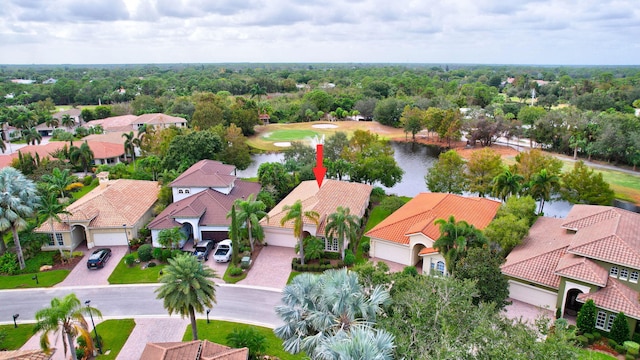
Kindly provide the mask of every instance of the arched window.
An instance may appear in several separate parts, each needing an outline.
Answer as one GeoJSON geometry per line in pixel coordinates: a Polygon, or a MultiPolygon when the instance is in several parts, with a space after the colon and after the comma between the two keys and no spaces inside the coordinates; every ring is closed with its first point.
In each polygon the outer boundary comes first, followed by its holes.
{"type": "Polygon", "coordinates": [[[179,194],[182,194],[183,192],[182,188],[181,190],[180,188],[178,191],[179,194]]]}
{"type": "Polygon", "coordinates": [[[436,270],[442,275],[444,275],[445,267],[445,265],[443,261],[438,261],[436,264],[436,270]]]}
{"type": "Polygon", "coordinates": [[[184,192],[185,194],[189,194],[190,192],[190,190],[189,189],[185,189],[184,192]]]}

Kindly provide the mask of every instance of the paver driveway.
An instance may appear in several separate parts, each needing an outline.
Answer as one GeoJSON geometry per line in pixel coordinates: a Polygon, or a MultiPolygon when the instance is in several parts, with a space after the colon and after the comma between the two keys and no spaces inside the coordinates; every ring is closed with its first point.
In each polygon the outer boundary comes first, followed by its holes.
{"type": "Polygon", "coordinates": [[[84,250],[85,254],[81,261],[77,264],[64,281],[56,285],[56,287],[75,286],[109,285],[108,279],[115,268],[127,252],[128,247],[124,246],[111,246],[112,254],[110,258],[102,269],[97,269],[91,270],[87,268],[86,263],[91,253],[101,247],[97,247],[90,250],[84,250]]]}
{"type": "Polygon", "coordinates": [[[259,255],[252,266],[246,278],[237,284],[265,287],[280,289],[284,289],[291,271],[291,261],[296,255],[293,248],[274,246],[264,246],[259,255]]]}

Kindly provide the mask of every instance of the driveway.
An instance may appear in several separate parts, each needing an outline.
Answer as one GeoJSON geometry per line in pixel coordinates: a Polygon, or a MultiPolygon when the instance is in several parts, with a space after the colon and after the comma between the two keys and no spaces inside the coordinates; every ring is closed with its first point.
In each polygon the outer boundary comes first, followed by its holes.
{"type": "Polygon", "coordinates": [[[274,246],[264,246],[259,255],[253,264],[246,278],[238,284],[280,289],[284,289],[291,271],[291,261],[296,255],[293,248],[274,246]]]}
{"type": "Polygon", "coordinates": [[[542,316],[545,316],[552,320],[556,319],[555,318],[555,313],[551,310],[542,308],[509,298],[507,300],[512,302],[511,305],[506,306],[503,312],[506,317],[515,320],[519,319],[532,325],[534,325],[536,319],[542,316]]]}
{"type": "Polygon", "coordinates": [[[103,269],[89,270],[86,265],[88,258],[92,252],[99,248],[94,248],[90,250],[84,250],[85,254],[81,261],[77,264],[66,278],[65,280],[54,286],[57,287],[80,286],[86,286],[109,285],[108,279],[115,268],[127,252],[127,246],[111,246],[112,254],[103,269]]]}

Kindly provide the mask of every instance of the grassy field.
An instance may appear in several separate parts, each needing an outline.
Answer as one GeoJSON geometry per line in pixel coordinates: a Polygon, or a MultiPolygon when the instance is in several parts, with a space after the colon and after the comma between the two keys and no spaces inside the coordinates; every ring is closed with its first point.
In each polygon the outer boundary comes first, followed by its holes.
{"type": "Polygon", "coordinates": [[[158,280],[160,270],[164,268],[165,264],[159,264],[154,267],[142,269],[138,263],[129,268],[124,262],[124,257],[118,264],[112,273],[108,280],[110,284],[125,284],[148,283],[156,283],[158,280]]]}
{"type": "Polygon", "coordinates": [[[578,358],[580,360],[614,360],[618,358],[599,352],[589,350],[585,349],[581,349],[578,358]]]}
{"type": "Polygon", "coordinates": [[[294,141],[309,138],[309,139],[313,138],[319,134],[315,131],[307,130],[288,129],[286,130],[279,130],[271,132],[266,133],[261,136],[262,139],[268,141],[294,141]]]}
{"type": "Polygon", "coordinates": [[[135,323],[133,319],[121,319],[117,320],[107,320],[102,322],[96,326],[98,333],[102,340],[102,346],[103,354],[96,357],[96,359],[107,360],[116,359],[121,350],[135,326],[135,323]]]}
{"type": "Polygon", "coordinates": [[[0,349],[13,350],[17,350],[25,344],[33,335],[33,330],[35,327],[35,323],[27,324],[21,324],[18,320],[18,326],[16,329],[13,324],[9,325],[0,325],[0,349]],[[2,336],[3,333],[6,336],[2,336]]]}
{"type": "Polygon", "coordinates": [[[38,285],[33,278],[35,274],[24,274],[9,276],[0,276],[0,289],[22,289],[27,288],[50,287],[63,281],[69,273],[69,270],[51,270],[53,271],[38,272],[38,285]]]}
{"type": "Polygon", "coordinates": [[[75,200],[77,200],[82,197],[89,192],[98,186],[98,184],[94,184],[96,185],[84,186],[79,190],[75,192],[72,193],[72,198],[75,200]]]}
{"type": "MultiPolygon", "coordinates": [[[[255,326],[245,324],[223,321],[211,321],[208,325],[205,320],[197,320],[198,334],[200,339],[206,339],[213,342],[225,345],[228,344],[226,338],[228,334],[232,333],[235,328],[252,328],[256,329],[267,338],[267,344],[265,354],[278,357],[283,360],[288,360],[305,359],[304,354],[300,354],[292,355],[282,349],[282,340],[276,337],[270,328],[255,326]]],[[[183,341],[188,341],[192,339],[191,325],[188,325],[183,337],[183,341]]]]}

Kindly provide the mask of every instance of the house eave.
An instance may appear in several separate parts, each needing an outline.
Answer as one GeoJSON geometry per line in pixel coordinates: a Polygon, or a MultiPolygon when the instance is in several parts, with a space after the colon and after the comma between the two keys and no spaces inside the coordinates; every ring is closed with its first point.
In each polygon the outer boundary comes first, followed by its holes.
{"type": "Polygon", "coordinates": [[[576,251],[567,249],[566,251],[569,253],[580,256],[590,259],[592,259],[604,262],[610,264],[618,266],[623,266],[631,268],[636,270],[640,270],[640,266],[627,264],[626,263],[618,262],[613,262],[610,260],[592,256],[593,255],[581,253],[576,251]]]}

